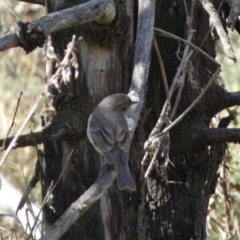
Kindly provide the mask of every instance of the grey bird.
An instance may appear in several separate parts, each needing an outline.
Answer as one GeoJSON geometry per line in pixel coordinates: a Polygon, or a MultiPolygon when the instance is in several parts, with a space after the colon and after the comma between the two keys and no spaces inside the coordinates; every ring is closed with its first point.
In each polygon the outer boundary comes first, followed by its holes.
{"type": "Polygon", "coordinates": [[[128,111],[131,105],[135,103],[126,94],[114,94],[106,97],[99,103],[97,107],[93,112],[88,121],[87,134],[89,140],[94,147],[104,158],[108,164],[114,164],[117,174],[117,180],[118,186],[120,190],[127,188],[132,191],[136,190],[136,186],[129,168],[128,163],[130,143],[130,137],[127,122],[124,116],[128,111]]]}

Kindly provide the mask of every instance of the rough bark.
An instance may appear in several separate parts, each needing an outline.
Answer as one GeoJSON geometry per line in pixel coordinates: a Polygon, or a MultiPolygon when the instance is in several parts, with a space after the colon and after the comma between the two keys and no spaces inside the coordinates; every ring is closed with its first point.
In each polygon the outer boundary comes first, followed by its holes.
{"type": "MultiPolygon", "coordinates": [[[[52,96],[49,100],[49,106],[53,104],[56,110],[57,114],[53,121],[52,125],[44,132],[45,138],[45,157],[47,165],[45,179],[45,188],[42,195],[45,195],[49,186],[52,181],[56,181],[71,149],[75,149],[71,162],[66,169],[61,182],[53,193],[53,201],[50,205],[45,207],[44,211],[47,225],[51,225],[64,212],[66,208],[84,192],[97,178],[101,161],[99,156],[93,149],[86,139],[85,133],[88,116],[101,99],[107,95],[118,92],[127,92],[130,84],[132,64],[134,53],[133,40],[134,42],[134,2],[129,2],[115,1],[118,5],[118,12],[115,22],[110,26],[104,26],[94,23],[85,24],[83,27],[77,27],[58,32],[52,35],[52,42],[56,53],[62,58],[67,45],[71,41],[73,33],[78,37],[84,37],[78,41],[74,51],[76,55],[76,60],[78,64],[79,77],[72,80],[68,86],[64,84],[61,85],[62,94],[58,94],[56,90],[51,88],[49,90],[52,96]],[[60,130],[62,125],[68,123],[72,129],[63,139],[53,140],[48,137],[56,133],[60,130]]],[[[135,238],[131,231],[134,227],[137,213],[131,209],[137,196],[131,199],[132,194],[127,192],[119,192],[115,183],[105,196],[89,211],[84,215],[84,219],[80,219],[68,232],[62,239],[77,239],[80,235],[84,239],[105,239],[105,233],[118,239],[122,236],[122,239],[135,238]],[[127,228],[120,219],[128,219],[127,228]],[[117,201],[116,196],[122,196],[117,201]]],[[[49,12],[53,12],[64,8],[73,6],[76,3],[72,1],[61,2],[57,1],[49,1],[47,7],[49,12]]],[[[54,65],[48,60],[48,70],[53,69],[48,74],[49,78],[54,71],[54,65]]],[[[78,4],[84,2],[78,0],[78,4]]],[[[138,160],[142,156],[139,153],[138,160]]]]}
{"type": "MultiPolygon", "coordinates": [[[[217,170],[224,154],[225,144],[213,144],[210,151],[208,149],[211,139],[202,143],[196,135],[200,130],[208,132],[209,124],[212,117],[223,109],[239,103],[239,94],[227,92],[214,82],[201,100],[187,116],[170,131],[170,159],[173,165],[169,164],[168,168],[164,168],[164,159],[159,155],[152,171],[147,179],[143,177],[145,169],[140,166],[143,155],[143,145],[157,120],[166,97],[156,54],[152,49],[151,66],[147,89],[147,96],[141,119],[133,139],[130,156],[130,164],[137,186],[137,192],[119,191],[115,182],[99,201],[64,235],[62,239],[95,239],[156,239],[187,240],[191,239],[200,240],[206,238],[206,217],[209,198],[214,191],[218,176],[217,170]]],[[[43,196],[53,180],[57,181],[70,152],[74,148],[74,154],[64,171],[61,181],[53,193],[53,201],[48,203],[44,209],[45,218],[47,225],[53,224],[69,205],[79,197],[97,178],[100,165],[100,158],[87,141],[85,133],[88,116],[92,110],[104,96],[118,92],[128,92],[132,73],[134,49],[134,41],[136,34],[136,1],[125,1],[115,0],[118,7],[116,20],[109,26],[102,26],[95,23],[88,23],[80,27],[76,27],[54,33],[51,37],[55,52],[62,59],[67,45],[71,41],[73,33],[79,38],[73,54],[79,69],[72,69],[72,77],[77,70],[79,75],[68,84],[60,83],[61,93],[53,87],[49,87],[49,98],[48,105],[55,108],[57,115],[48,117],[53,118],[52,123],[44,132],[44,153],[47,166],[44,178],[43,196]],[[53,139],[49,136],[57,133],[63,125],[68,125],[70,130],[61,139],[53,139]]],[[[192,57],[175,118],[179,116],[193,101],[211,78],[218,66],[200,53],[195,52],[192,57]]],[[[187,35],[186,14],[182,0],[172,1],[156,0],[155,26],[175,34],[186,39],[187,35]]],[[[197,3],[194,9],[192,28],[196,30],[193,39],[193,43],[201,48],[214,58],[214,42],[209,33],[206,41],[201,45],[209,28],[209,18],[201,4],[197,3]]],[[[179,64],[179,60],[176,55],[179,46],[176,40],[158,36],[156,38],[161,51],[169,86],[171,84],[179,64]]],[[[52,0],[47,3],[48,12],[53,12],[87,1],[58,1],[52,0]]],[[[55,70],[55,64],[48,58],[48,80],[55,70]]],[[[176,89],[171,100],[172,107],[177,95],[176,89]]],[[[188,0],[186,6],[190,9],[192,1],[188,0]]],[[[236,139],[236,133],[232,139],[229,131],[229,141],[236,139]]]]}

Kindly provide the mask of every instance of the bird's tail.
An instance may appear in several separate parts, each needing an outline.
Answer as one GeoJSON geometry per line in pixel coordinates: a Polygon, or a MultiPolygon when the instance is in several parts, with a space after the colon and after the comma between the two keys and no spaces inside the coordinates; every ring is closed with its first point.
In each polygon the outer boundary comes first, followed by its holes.
{"type": "Polygon", "coordinates": [[[126,162],[125,162],[121,153],[120,154],[116,154],[114,158],[114,163],[117,174],[117,181],[119,189],[122,190],[126,188],[127,188],[132,191],[134,191],[136,190],[136,186],[129,168],[127,160],[126,162]]]}

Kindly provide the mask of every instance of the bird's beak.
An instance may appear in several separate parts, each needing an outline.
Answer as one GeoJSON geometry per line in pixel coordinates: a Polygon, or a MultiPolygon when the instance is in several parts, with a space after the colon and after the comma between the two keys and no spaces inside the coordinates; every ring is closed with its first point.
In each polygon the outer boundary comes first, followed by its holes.
{"type": "Polygon", "coordinates": [[[131,105],[138,103],[140,101],[132,101],[131,105]]]}

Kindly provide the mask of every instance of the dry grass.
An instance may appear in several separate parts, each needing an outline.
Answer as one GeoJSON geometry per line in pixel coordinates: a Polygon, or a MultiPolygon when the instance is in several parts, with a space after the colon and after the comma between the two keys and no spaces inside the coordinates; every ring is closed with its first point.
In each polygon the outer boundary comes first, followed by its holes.
{"type": "MultiPolygon", "coordinates": [[[[0,53],[0,124],[0,139],[5,138],[11,125],[16,108],[18,99],[22,90],[23,93],[14,123],[12,130],[11,128],[10,136],[14,136],[19,127],[23,122],[35,100],[42,90],[44,83],[44,79],[45,75],[44,70],[44,55],[42,49],[38,49],[27,55],[21,48],[16,48],[0,53]]],[[[27,147],[14,150],[12,150],[3,168],[3,174],[12,182],[16,189],[23,190],[34,172],[35,164],[37,157],[35,147],[27,147]]],[[[22,21],[30,21],[44,14],[44,9],[34,5],[13,1],[8,1],[8,3],[17,14],[22,21]]],[[[7,236],[12,236],[12,239],[23,239],[23,232],[18,229],[17,234],[12,230],[12,217],[0,217],[0,240],[7,236]]],[[[17,20],[2,0],[0,6],[1,21],[0,28],[1,32],[8,30],[17,20]]],[[[35,131],[41,127],[40,122],[41,113],[45,107],[43,102],[25,128],[23,133],[30,133],[31,130],[35,131]]],[[[30,194],[39,204],[41,199],[40,192],[40,187],[39,186],[30,194]]],[[[1,152],[0,158],[3,154],[1,152]]]]}

